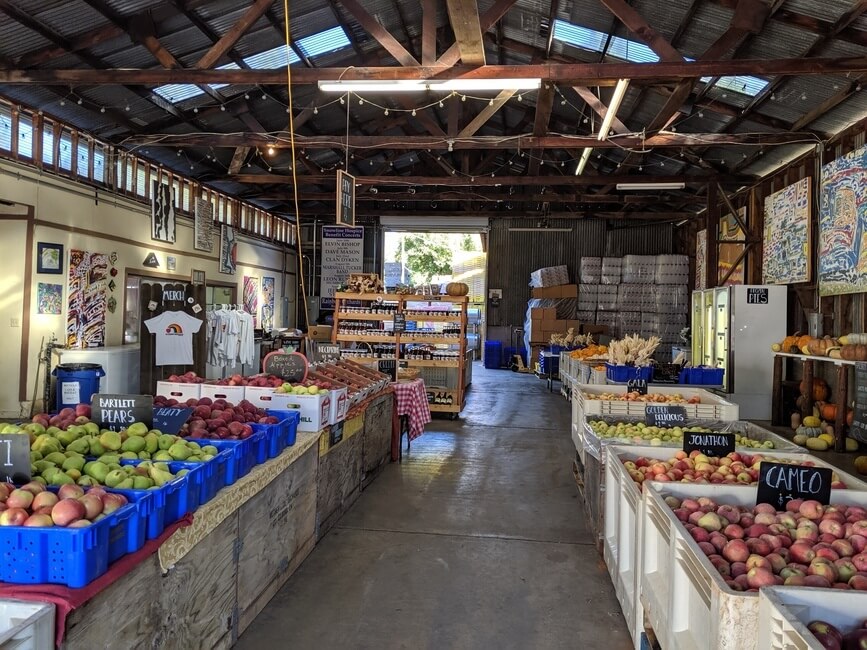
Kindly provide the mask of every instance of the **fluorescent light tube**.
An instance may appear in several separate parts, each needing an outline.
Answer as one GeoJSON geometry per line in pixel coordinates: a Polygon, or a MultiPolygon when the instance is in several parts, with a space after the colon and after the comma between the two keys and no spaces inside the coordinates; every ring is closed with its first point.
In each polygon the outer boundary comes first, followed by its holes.
{"type": "Polygon", "coordinates": [[[617,190],[673,190],[684,189],[686,183],[682,182],[641,182],[637,183],[619,183],[615,186],[617,190]]]}
{"type": "Polygon", "coordinates": [[[617,113],[624,98],[630,82],[629,79],[619,79],[615,88],[612,97],[598,134],[597,139],[602,141],[606,140],[617,113]]]}
{"type": "Polygon", "coordinates": [[[582,174],[587,164],[593,148],[586,147],[583,152],[575,172],[575,175],[578,176],[582,174]]]}
{"type": "Polygon", "coordinates": [[[376,81],[319,81],[318,86],[321,91],[328,92],[423,92],[428,90],[436,92],[508,90],[531,90],[540,88],[541,82],[540,78],[522,79],[463,79],[459,78],[446,80],[398,80],[376,81]]]}

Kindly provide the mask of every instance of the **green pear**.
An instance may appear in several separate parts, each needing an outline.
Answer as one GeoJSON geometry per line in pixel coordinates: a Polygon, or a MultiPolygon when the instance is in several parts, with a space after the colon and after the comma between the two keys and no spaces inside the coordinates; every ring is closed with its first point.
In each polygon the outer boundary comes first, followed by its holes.
{"type": "Polygon", "coordinates": [[[205,445],[205,446],[201,448],[202,452],[206,454],[216,455],[220,452],[219,451],[215,446],[211,445],[205,445]]]}
{"type": "Polygon", "coordinates": [[[145,442],[145,449],[148,453],[152,454],[159,450],[159,442],[160,436],[150,431],[144,438],[145,442]]]}
{"type": "Polygon", "coordinates": [[[206,462],[212,460],[215,456],[214,454],[206,453],[201,456],[201,461],[206,462]]]}
{"type": "Polygon", "coordinates": [[[134,481],[133,477],[127,477],[116,486],[117,489],[134,489],[134,481]]]}
{"type": "Polygon", "coordinates": [[[144,423],[140,422],[136,422],[128,426],[126,430],[129,436],[145,436],[148,432],[148,427],[144,423]]]}
{"type": "Polygon", "coordinates": [[[100,484],[92,477],[87,475],[82,475],[76,482],[79,486],[86,487],[94,487],[100,484]]]}
{"type": "Polygon", "coordinates": [[[192,451],[183,443],[175,443],[167,450],[169,455],[175,460],[182,461],[186,460],[192,455],[192,451]]]}
{"type": "Polygon", "coordinates": [[[150,469],[150,477],[154,482],[156,486],[161,487],[175,478],[169,471],[165,471],[155,466],[150,469]]]}
{"type": "Polygon", "coordinates": [[[136,454],[139,452],[144,450],[146,446],[146,441],[144,437],[138,436],[131,436],[121,445],[121,450],[125,452],[132,452],[136,454]]]}
{"type": "Polygon", "coordinates": [[[67,471],[73,469],[79,471],[81,471],[84,466],[86,462],[85,458],[82,456],[74,456],[66,459],[62,466],[62,470],[67,471]]]}
{"type": "Polygon", "coordinates": [[[86,463],[83,469],[84,473],[96,480],[100,484],[104,483],[106,477],[109,472],[108,466],[104,463],[100,461],[92,461],[86,463]]]}
{"type": "Polygon", "coordinates": [[[90,449],[89,454],[90,456],[99,457],[106,453],[106,450],[100,442],[98,437],[94,435],[89,442],[90,449]]]}
{"type": "Polygon", "coordinates": [[[133,479],[133,489],[144,490],[142,489],[147,489],[154,485],[153,481],[148,477],[139,476],[135,476],[133,479]]]}
{"type": "Polygon", "coordinates": [[[145,451],[140,451],[138,454],[138,458],[142,460],[148,460],[151,458],[151,454],[149,452],[145,451]]]}
{"type": "Polygon", "coordinates": [[[50,468],[55,468],[55,465],[49,461],[43,460],[39,460],[32,464],[32,474],[42,474],[46,470],[50,468]]]}
{"type": "Polygon", "coordinates": [[[120,457],[119,454],[107,453],[99,457],[98,460],[108,465],[114,464],[118,463],[120,457]]]}
{"type": "Polygon", "coordinates": [[[99,426],[93,422],[89,422],[85,424],[84,423],[83,427],[86,433],[91,436],[99,436],[100,432],[99,426]]]}
{"type": "Polygon", "coordinates": [[[49,426],[46,430],[46,434],[48,434],[50,438],[54,436],[61,431],[61,429],[56,426],[49,426]]]}
{"type": "Polygon", "coordinates": [[[45,460],[52,463],[58,467],[63,465],[67,458],[63,453],[59,452],[52,452],[45,456],[44,459],[45,460]]]}
{"type": "Polygon", "coordinates": [[[130,451],[126,451],[121,454],[121,459],[128,460],[139,460],[138,455],[136,452],[130,451]]]}
{"type": "Polygon", "coordinates": [[[70,477],[74,482],[81,478],[82,474],[81,471],[73,468],[72,468],[65,471],[65,474],[70,477]]]}
{"type": "Polygon", "coordinates": [[[100,435],[99,441],[106,450],[112,451],[116,451],[120,449],[122,444],[121,436],[119,432],[107,431],[100,435]]]}
{"type": "Polygon", "coordinates": [[[70,476],[62,471],[58,471],[49,482],[49,484],[55,486],[59,486],[67,484],[74,484],[75,480],[70,476]]]}
{"type": "Polygon", "coordinates": [[[69,445],[67,447],[67,451],[72,452],[82,455],[88,455],[90,452],[90,441],[89,437],[85,436],[78,439],[74,441],[69,445]]]}
{"type": "Polygon", "coordinates": [[[176,459],[166,450],[161,450],[152,455],[153,460],[157,461],[170,462],[174,461],[176,459]]]}
{"type": "Polygon", "coordinates": [[[31,451],[30,454],[30,458],[31,462],[35,462],[43,459],[43,455],[40,453],[36,451],[31,451]]]}
{"type": "Polygon", "coordinates": [[[172,436],[159,436],[159,450],[166,450],[174,444],[174,440],[172,436]]]}
{"type": "Polygon", "coordinates": [[[107,487],[114,488],[118,486],[121,482],[127,479],[126,473],[121,470],[113,470],[108,473],[105,478],[104,482],[107,487]]]}

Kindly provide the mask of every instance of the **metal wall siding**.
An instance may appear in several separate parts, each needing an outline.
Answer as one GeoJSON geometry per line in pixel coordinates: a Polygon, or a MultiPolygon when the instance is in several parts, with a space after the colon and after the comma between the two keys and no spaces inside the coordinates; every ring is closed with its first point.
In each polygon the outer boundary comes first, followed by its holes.
{"type": "Polygon", "coordinates": [[[612,229],[608,231],[607,236],[605,253],[607,256],[618,257],[626,255],[650,255],[671,254],[675,252],[674,224],[653,224],[643,226],[612,229]]]}

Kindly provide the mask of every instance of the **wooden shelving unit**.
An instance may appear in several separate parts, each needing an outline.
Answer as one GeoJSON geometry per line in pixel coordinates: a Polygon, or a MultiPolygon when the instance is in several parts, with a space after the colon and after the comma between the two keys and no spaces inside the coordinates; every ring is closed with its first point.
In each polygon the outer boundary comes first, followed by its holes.
{"type": "Polygon", "coordinates": [[[335,294],[335,310],[332,343],[390,343],[395,345],[396,355],[385,359],[359,358],[354,360],[363,363],[375,363],[381,360],[397,361],[398,365],[404,364],[408,367],[454,369],[457,373],[456,388],[431,387],[434,392],[446,393],[453,398],[453,404],[429,404],[432,412],[450,413],[454,419],[462,411],[465,403],[464,381],[467,340],[467,319],[468,297],[383,294],[362,294],[339,292],[335,294]],[[383,323],[394,323],[394,313],[358,313],[347,311],[349,302],[367,304],[377,302],[396,305],[396,313],[404,315],[407,322],[452,323],[459,325],[460,331],[457,336],[438,336],[430,334],[416,334],[412,331],[388,335],[340,334],[341,321],[377,321],[383,323]],[[438,360],[405,359],[403,345],[426,344],[446,347],[459,353],[456,361],[438,360]],[[449,313],[416,315],[407,314],[406,311],[424,311],[430,309],[433,304],[450,304],[449,313]]]}

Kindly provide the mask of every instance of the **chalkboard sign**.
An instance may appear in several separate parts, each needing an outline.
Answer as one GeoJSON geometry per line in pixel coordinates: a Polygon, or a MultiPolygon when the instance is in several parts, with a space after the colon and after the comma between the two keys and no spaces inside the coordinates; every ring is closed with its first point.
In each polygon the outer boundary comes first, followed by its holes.
{"type": "Polygon", "coordinates": [[[645,411],[645,421],[648,426],[665,427],[672,427],[685,424],[686,420],[686,412],[685,408],[680,406],[658,405],[647,405],[645,411]]]}
{"type": "Polygon", "coordinates": [[[338,361],[341,357],[339,344],[317,342],[315,347],[316,351],[316,358],[317,362],[323,362],[338,361]]]}
{"type": "Polygon", "coordinates": [[[854,439],[867,443],[867,362],[857,362],[855,369],[855,401],[853,419],[849,434],[854,439]]]}
{"type": "Polygon", "coordinates": [[[646,395],[648,391],[648,383],[646,379],[637,378],[627,381],[627,392],[636,392],[642,395],[646,395]]]}
{"type": "Polygon", "coordinates": [[[393,315],[393,331],[396,333],[401,333],[406,331],[406,315],[402,312],[398,312],[393,315]]]}
{"type": "Polygon", "coordinates": [[[767,305],[769,302],[769,288],[747,288],[747,304],[756,304],[767,305]]]}
{"type": "Polygon", "coordinates": [[[288,353],[276,352],[272,352],[265,356],[263,363],[263,372],[281,377],[286,381],[292,383],[301,382],[306,378],[308,370],[308,362],[305,356],[296,352],[288,353]]]}
{"type": "Polygon", "coordinates": [[[832,470],[828,468],[765,462],[761,462],[760,467],[756,503],[768,503],[782,510],[789,501],[796,499],[815,500],[826,505],[830,502],[832,475],[832,470]]]}
{"type": "Polygon", "coordinates": [[[166,434],[176,435],[194,412],[194,408],[166,407],[153,408],[153,419],[152,428],[166,434]]]}
{"type": "Polygon", "coordinates": [[[28,483],[31,479],[30,442],[29,435],[25,433],[0,435],[0,482],[6,482],[19,485],[28,483]]]}
{"type": "Polygon", "coordinates": [[[143,422],[150,430],[153,419],[153,397],[149,395],[115,394],[93,394],[92,399],[92,420],[102,429],[109,429],[115,431],[123,429],[136,422],[143,422]]]}
{"type": "Polygon", "coordinates": [[[734,434],[726,433],[721,433],[685,432],[683,439],[683,451],[687,453],[697,450],[704,455],[712,457],[723,457],[735,450],[736,442],[734,434]]]}

